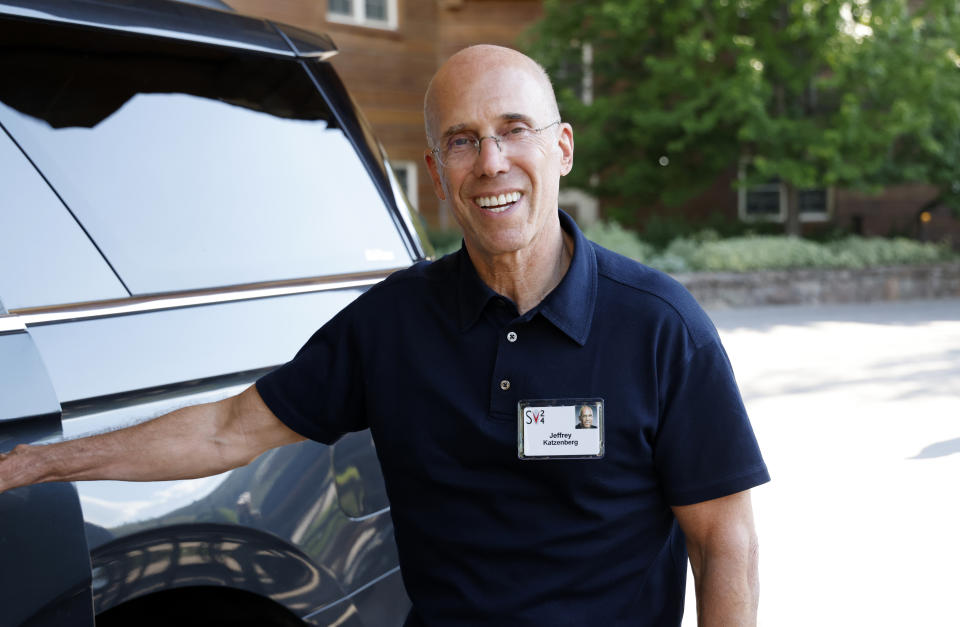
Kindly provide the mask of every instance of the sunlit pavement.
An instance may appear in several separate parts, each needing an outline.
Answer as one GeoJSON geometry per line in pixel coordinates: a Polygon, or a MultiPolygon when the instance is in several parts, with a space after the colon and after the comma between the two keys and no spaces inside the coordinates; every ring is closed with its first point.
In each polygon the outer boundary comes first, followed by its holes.
{"type": "MultiPolygon", "coordinates": [[[[960,300],[833,306],[781,307],[711,311],[732,361],[773,481],[752,492],[761,546],[761,583],[760,624],[768,627],[837,625],[960,626],[960,300]]],[[[696,625],[691,581],[684,626],[696,625]]]]}

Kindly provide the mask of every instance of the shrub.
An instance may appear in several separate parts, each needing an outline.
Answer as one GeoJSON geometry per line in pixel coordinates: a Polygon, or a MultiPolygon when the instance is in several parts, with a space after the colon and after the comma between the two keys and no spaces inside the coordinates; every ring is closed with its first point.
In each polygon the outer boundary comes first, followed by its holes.
{"type": "Polygon", "coordinates": [[[645,217],[642,222],[642,239],[660,250],[664,249],[672,242],[680,238],[698,238],[699,234],[709,231],[717,234],[722,237],[734,237],[752,234],[770,234],[782,231],[782,226],[774,223],[748,223],[737,219],[733,219],[719,212],[712,212],[707,217],[693,220],[680,215],[655,213],[645,217]]]}
{"type": "Polygon", "coordinates": [[[664,272],[673,274],[689,272],[691,269],[689,264],[685,258],[675,254],[669,253],[661,253],[653,255],[647,262],[647,265],[658,269],[664,272]]]}
{"type": "Polygon", "coordinates": [[[692,269],[706,271],[746,271],[764,269],[778,269],[802,267],[822,267],[831,265],[834,257],[820,245],[802,239],[779,236],[755,236],[753,237],[740,237],[704,243],[693,251],[688,260],[692,269]]]}
{"type": "Polygon", "coordinates": [[[604,222],[598,221],[587,227],[584,231],[585,237],[613,251],[639,261],[644,262],[654,254],[654,247],[642,241],[635,232],[628,230],[615,221],[604,222]]]}
{"type": "MultiPolygon", "coordinates": [[[[609,249],[669,273],[680,273],[694,271],[730,271],[737,272],[799,268],[862,268],[886,265],[926,264],[960,259],[947,245],[924,243],[904,238],[883,239],[849,236],[824,243],[780,235],[745,235],[723,239],[716,229],[704,229],[674,239],[662,250],[643,240],[633,231],[623,227],[617,222],[595,222],[583,231],[588,238],[609,249]]],[[[438,256],[458,250],[462,235],[456,230],[430,232],[438,256]]]]}
{"type": "Polygon", "coordinates": [[[914,264],[924,264],[950,260],[955,257],[948,246],[920,242],[901,237],[889,239],[856,237],[852,236],[827,244],[828,248],[839,257],[850,260],[848,267],[865,267],[881,265],[914,264]]]}
{"type": "Polygon", "coordinates": [[[462,235],[459,229],[440,229],[428,228],[427,232],[429,238],[435,249],[436,258],[439,258],[449,253],[454,252],[460,248],[462,239],[462,235]]]}
{"type": "Polygon", "coordinates": [[[691,271],[733,271],[738,272],[769,269],[810,268],[862,268],[881,265],[920,264],[934,263],[957,258],[946,246],[918,242],[901,238],[891,240],[851,236],[828,244],[821,244],[803,239],[784,236],[750,236],[715,240],[698,240],[691,238],[682,238],[670,243],[663,256],[681,257],[691,271]]]}

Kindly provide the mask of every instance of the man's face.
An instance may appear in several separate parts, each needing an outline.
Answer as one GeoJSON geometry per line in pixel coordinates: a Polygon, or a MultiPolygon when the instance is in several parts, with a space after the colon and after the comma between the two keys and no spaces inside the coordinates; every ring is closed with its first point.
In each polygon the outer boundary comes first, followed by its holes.
{"type": "Polygon", "coordinates": [[[588,407],[584,407],[580,409],[579,417],[580,423],[582,427],[587,428],[592,428],[593,417],[594,417],[592,409],[588,407]]]}
{"type": "MultiPolygon", "coordinates": [[[[471,253],[492,256],[518,251],[535,244],[547,221],[556,217],[559,178],[568,172],[572,164],[573,141],[570,125],[556,124],[534,135],[534,140],[519,147],[503,144],[501,152],[493,139],[482,139],[480,153],[466,164],[441,165],[429,151],[426,157],[438,196],[449,201],[471,253]]],[[[522,64],[466,62],[457,64],[435,80],[431,129],[433,146],[443,147],[452,133],[465,132],[474,137],[500,136],[519,124],[534,129],[555,123],[558,117],[540,79],[522,64]]]]}

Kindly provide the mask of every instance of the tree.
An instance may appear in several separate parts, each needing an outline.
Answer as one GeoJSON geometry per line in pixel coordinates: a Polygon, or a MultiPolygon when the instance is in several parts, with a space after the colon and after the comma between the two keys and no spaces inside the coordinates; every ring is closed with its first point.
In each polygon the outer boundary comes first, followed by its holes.
{"type": "Polygon", "coordinates": [[[960,6],[953,0],[928,0],[909,12],[903,2],[889,2],[876,6],[864,21],[872,27],[873,36],[865,40],[860,53],[853,59],[852,72],[862,77],[874,98],[871,106],[896,112],[902,130],[889,146],[884,164],[874,175],[873,182],[878,185],[900,182],[924,182],[935,186],[940,193],[919,211],[942,205],[948,205],[960,217],[960,53],[960,6]]]}
{"type": "Polygon", "coordinates": [[[876,190],[882,185],[905,181],[930,182],[951,190],[958,140],[942,137],[946,127],[956,130],[958,65],[951,65],[948,42],[959,41],[955,6],[936,0],[911,13],[905,0],[545,0],[545,16],[534,29],[529,50],[554,76],[564,117],[575,123],[578,162],[569,184],[592,189],[620,219],[630,223],[635,204],[680,204],[736,165],[746,164],[746,185],[778,178],[789,191],[787,231],[798,234],[797,190],[830,186],[876,190]],[[592,73],[592,101],[578,96],[584,71],[592,73]],[[589,68],[578,62],[585,45],[593,56],[589,68]]]}

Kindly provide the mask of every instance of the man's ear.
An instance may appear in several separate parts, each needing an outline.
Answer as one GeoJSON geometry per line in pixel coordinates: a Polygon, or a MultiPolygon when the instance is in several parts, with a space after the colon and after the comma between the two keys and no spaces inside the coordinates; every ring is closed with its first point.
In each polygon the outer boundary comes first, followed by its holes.
{"type": "Polygon", "coordinates": [[[439,173],[439,164],[434,153],[428,149],[424,151],[424,159],[433,183],[435,194],[441,201],[446,200],[446,195],[443,186],[443,181],[439,173]]]}
{"type": "Polygon", "coordinates": [[[561,154],[561,166],[560,171],[562,177],[571,171],[573,163],[574,144],[572,126],[568,123],[561,123],[561,128],[558,143],[561,154]]]}

